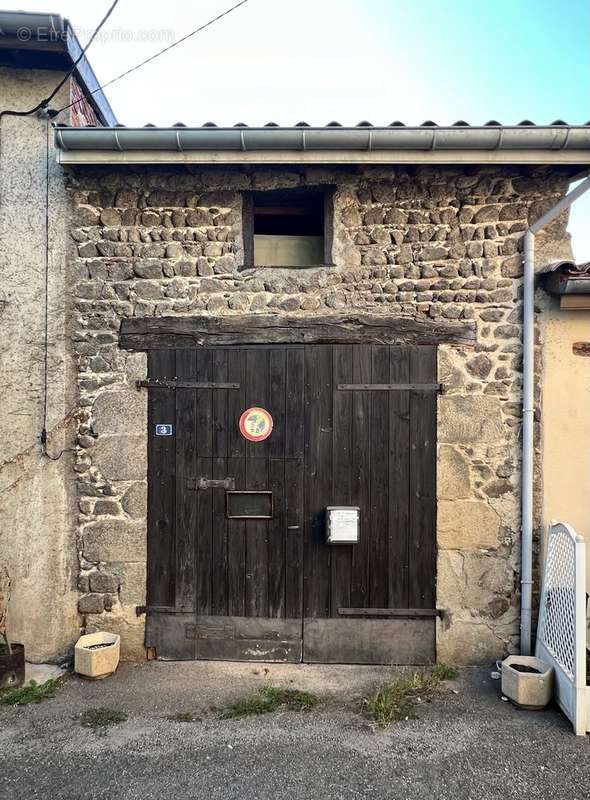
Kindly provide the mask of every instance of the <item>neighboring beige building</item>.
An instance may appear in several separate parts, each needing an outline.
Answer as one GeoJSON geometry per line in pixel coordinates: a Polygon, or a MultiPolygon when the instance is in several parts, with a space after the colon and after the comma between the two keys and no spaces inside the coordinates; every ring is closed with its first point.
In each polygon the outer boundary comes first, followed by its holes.
{"type": "MultiPolygon", "coordinates": [[[[10,584],[11,631],[34,661],[67,655],[80,629],[121,632],[124,658],[240,658],[378,663],[485,663],[519,646],[522,237],[528,226],[559,200],[590,161],[590,126],[374,126],[187,128],[115,128],[107,105],[96,102],[86,110],[94,127],[71,127],[82,119],[57,117],[55,132],[39,117],[2,118],[0,169],[4,347],[0,447],[0,573],[10,584]],[[333,525],[348,544],[327,544],[327,528],[333,525]],[[47,367],[45,372],[45,304],[47,299],[47,367]],[[46,455],[39,435],[47,429],[46,455]]],[[[563,485],[573,511],[549,477],[565,454],[553,420],[562,411],[560,342],[588,341],[578,323],[564,334],[563,316],[542,295],[540,378],[543,374],[543,456],[536,465],[538,508],[572,522],[578,487],[563,485]]],[[[6,68],[1,108],[32,105],[60,75],[23,64],[6,68]]],[[[564,215],[537,237],[539,266],[571,254],[564,215]]],[[[584,392],[589,382],[579,376],[589,359],[568,353],[584,392]]],[[[566,434],[580,439],[584,421],[566,434]]],[[[68,91],[55,105],[68,105],[68,91]]]]}
{"type": "MultiPolygon", "coordinates": [[[[567,521],[590,543],[590,270],[586,264],[579,268],[567,263],[559,265],[555,271],[545,274],[546,287],[550,292],[544,293],[540,323],[543,357],[542,443],[543,461],[543,526],[545,530],[551,520],[567,521]],[[570,291],[564,291],[568,283],[570,291]]],[[[590,545],[587,549],[587,590],[590,595],[590,545]]]]}

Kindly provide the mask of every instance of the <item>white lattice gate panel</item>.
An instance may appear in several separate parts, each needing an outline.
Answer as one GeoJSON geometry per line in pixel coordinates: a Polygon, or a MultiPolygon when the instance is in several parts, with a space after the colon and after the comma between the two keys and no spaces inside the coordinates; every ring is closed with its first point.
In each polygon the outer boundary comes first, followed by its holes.
{"type": "Polygon", "coordinates": [[[552,523],[549,528],[548,544],[543,581],[536,650],[536,656],[554,667],[557,702],[571,721],[577,734],[585,734],[587,725],[585,590],[585,546],[582,537],[578,536],[572,527],[564,523],[552,523]]]}

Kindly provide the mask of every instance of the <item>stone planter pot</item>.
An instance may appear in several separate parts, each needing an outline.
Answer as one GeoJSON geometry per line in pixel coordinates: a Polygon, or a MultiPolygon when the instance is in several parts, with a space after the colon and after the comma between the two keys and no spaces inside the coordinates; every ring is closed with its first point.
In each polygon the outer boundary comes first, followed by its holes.
{"type": "Polygon", "coordinates": [[[25,679],[25,649],[23,644],[12,643],[10,649],[7,644],[0,645],[0,689],[8,689],[17,688],[23,684],[25,679]]]}
{"type": "Polygon", "coordinates": [[[519,707],[525,709],[536,710],[544,708],[552,699],[554,673],[553,668],[536,657],[512,655],[505,659],[501,664],[502,690],[503,694],[519,707]]]}
{"type": "Polygon", "coordinates": [[[99,632],[81,636],[75,646],[74,671],[79,674],[91,679],[101,679],[113,674],[117,668],[120,656],[120,635],[104,632],[99,632]]]}

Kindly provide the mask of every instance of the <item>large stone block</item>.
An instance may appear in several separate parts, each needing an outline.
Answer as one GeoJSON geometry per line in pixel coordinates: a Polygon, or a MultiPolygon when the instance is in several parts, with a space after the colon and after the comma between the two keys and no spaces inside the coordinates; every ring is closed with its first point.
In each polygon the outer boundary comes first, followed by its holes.
{"type": "Polygon", "coordinates": [[[98,435],[127,434],[145,434],[147,423],[147,395],[146,391],[110,391],[104,392],[98,396],[93,405],[93,429],[98,435]]]}
{"type": "Polygon", "coordinates": [[[122,605],[135,608],[135,606],[144,604],[146,596],[147,568],[145,562],[125,562],[114,566],[113,570],[117,575],[120,582],[119,598],[122,605]]]}
{"type": "Polygon", "coordinates": [[[443,345],[439,348],[438,357],[438,373],[439,381],[444,387],[445,394],[448,394],[463,390],[466,380],[462,370],[463,364],[463,360],[460,354],[454,349],[443,345]]]}
{"type": "Polygon", "coordinates": [[[437,556],[437,608],[448,610],[462,607],[465,584],[463,565],[464,555],[454,550],[439,550],[437,556]]]}
{"type": "Polygon", "coordinates": [[[115,593],[119,590],[120,580],[117,575],[101,572],[94,572],[89,575],[90,588],[92,592],[111,593],[115,593]]]}
{"type": "Polygon", "coordinates": [[[117,516],[120,512],[120,508],[117,502],[110,500],[99,500],[95,503],[94,508],[92,513],[96,516],[104,515],[117,516]]]}
{"type": "Polygon", "coordinates": [[[437,606],[452,615],[465,613],[468,608],[470,613],[496,620],[502,617],[502,626],[516,618],[517,612],[513,600],[515,571],[509,560],[496,553],[492,554],[473,551],[439,550],[437,560],[437,606]]]}
{"type": "Polygon", "coordinates": [[[121,500],[123,509],[131,518],[140,519],[145,518],[147,513],[147,484],[144,482],[138,482],[131,485],[123,496],[121,500]]]}
{"type": "Polygon", "coordinates": [[[505,638],[493,630],[483,621],[472,621],[456,620],[451,618],[450,624],[445,625],[444,621],[438,623],[437,638],[437,657],[441,662],[459,666],[466,665],[483,664],[487,665],[505,656],[509,648],[509,637],[505,638]]]}
{"type": "Polygon", "coordinates": [[[467,607],[476,607],[483,600],[488,600],[487,593],[498,595],[510,595],[514,593],[515,570],[513,565],[505,558],[492,554],[473,552],[463,553],[463,566],[467,591],[466,595],[467,607]]]}
{"type": "Polygon", "coordinates": [[[451,500],[461,498],[468,498],[471,494],[471,486],[469,463],[460,451],[450,445],[440,445],[437,468],[437,486],[439,498],[451,500]]]}
{"type": "Polygon", "coordinates": [[[467,362],[466,367],[470,374],[485,381],[491,370],[494,363],[491,360],[486,354],[480,353],[472,358],[467,362]]]}
{"type": "Polygon", "coordinates": [[[446,549],[465,550],[497,548],[499,543],[500,520],[497,514],[487,503],[477,500],[441,500],[438,505],[438,528],[437,532],[439,548],[446,549]]]}
{"type": "Polygon", "coordinates": [[[85,527],[83,533],[83,552],[84,558],[91,562],[119,562],[124,561],[144,562],[146,558],[146,528],[144,524],[113,519],[92,523],[85,527]]]}
{"type": "Polygon", "coordinates": [[[120,611],[118,613],[106,614],[86,619],[86,632],[91,633],[99,631],[107,631],[119,635],[121,639],[120,657],[122,661],[137,662],[145,661],[146,657],[145,641],[145,625],[143,619],[136,618],[133,611],[125,614],[120,611]]]}
{"type": "Polygon", "coordinates": [[[93,465],[97,467],[105,478],[112,480],[138,480],[145,479],[147,472],[147,445],[146,436],[99,436],[93,452],[93,465]]]}
{"type": "Polygon", "coordinates": [[[131,353],[127,354],[125,364],[125,369],[127,381],[133,386],[136,380],[144,379],[147,375],[147,354],[143,352],[139,353],[131,353]]]}
{"type": "Polygon", "coordinates": [[[439,421],[438,436],[439,442],[451,444],[476,444],[484,442],[496,442],[507,434],[502,423],[501,404],[497,398],[479,395],[470,396],[453,395],[440,397],[438,407],[438,417],[439,421]]]}
{"type": "Polygon", "coordinates": [[[78,602],[78,609],[81,614],[97,614],[104,611],[104,598],[102,594],[91,593],[81,596],[78,602]]]}

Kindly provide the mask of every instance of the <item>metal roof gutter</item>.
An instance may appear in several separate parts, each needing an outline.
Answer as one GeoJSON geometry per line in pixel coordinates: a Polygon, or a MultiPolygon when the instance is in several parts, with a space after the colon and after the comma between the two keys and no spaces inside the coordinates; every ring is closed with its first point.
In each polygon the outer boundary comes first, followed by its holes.
{"type": "Polygon", "coordinates": [[[590,294],[590,263],[579,264],[569,261],[563,261],[545,268],[542,272],[542,284],[544,289],[550,293],[555,295],[578,294],[590,294]]]}
{"type": "Polygon", "coordinates": [[[64,164],[85,163],[245,163],[249,162],[394,163],[541,163],[583,165],[590,163],[590,126],[554,126],[410,127],[237,127],[107,128],[78,128],[56,127],[55,138],[59,161],[64,164]]]}
{"type": "Polygon", "coordinates": [[[44,44],[51,42],[59,42],[65,29],[64,25],[67,21],[58,14],[28,12],[18,11],[0,11],[0,19],[2,35],[18,37],[21,43],[41,41],[40,35],[42,31],[44,44]],[[30,36],[24,35],[24,31],[30,32],[30,36]]]}
{"type": "MultiPolygon", "coordinates": [[[[573,276],[565,277],[559,285],[554,293],[559,295],[574,294],[590,294],[590,275],[577,277],[573,276]]],[[[553,292],[553,288],[550,286],[545,286],[546,289],[553,292]]]]}
{"type": "MultiPolygon", "coordinates": [[[[0,11],[0,64],[5,60],[7,65],[19,67],[19,59],[26,65],[33,56],[38,56],[39,69],[70,69],[83,51],[78,39],[68,20],[57,14],[0,11]],[[2,52],[12,56],[11,60],[2,59],[2,52]],[[55,58],[60,58],[61,65],[55,58]]],[[[117,126],[117,119],[106,97],[100,89],[100,84],[87,58],[83,57],[76,67],[74,74],[88,100],[102,123],[108,126],[117,126]]]]}

